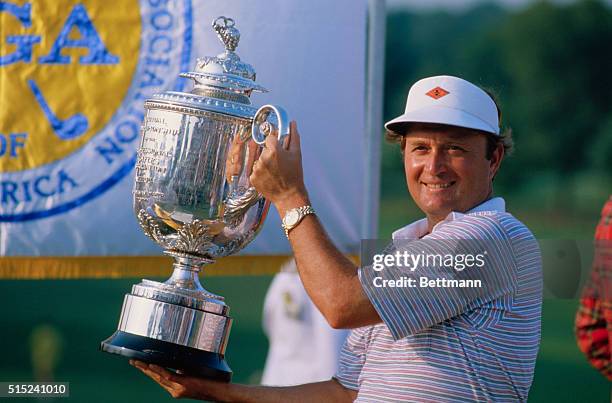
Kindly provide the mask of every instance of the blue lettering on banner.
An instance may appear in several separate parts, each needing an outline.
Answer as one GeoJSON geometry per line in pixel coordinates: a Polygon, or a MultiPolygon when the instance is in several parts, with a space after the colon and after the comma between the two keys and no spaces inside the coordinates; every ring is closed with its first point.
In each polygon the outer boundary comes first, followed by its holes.
{"type": "Polygon", "coordinates": [[[169,58],[161,59],[155,59],[148,57],[146,59],[146,64],[149,65],[156,65],[167,66],[170,64],[170,60],[169,58]]]}
{"type": "Polygon", "coordinates": [[[163,84],[163,78],[159,76],[156,75],[154,71],[148,69],[144,71],[144,79],[141,81],[140,86],[142,88],[152,86],[157,87],[163,84]]]}
{"type": "Polygon", "coordinates": [[[24,197],[24,201],[27,202],[31,201],[32,200],[30,192],[30,188],[29,186],[30,184],[28,180],[22,182],[24,197]]]}
{"type": "Polygon", "coordinates": [[[14,194],[16,190],[17,186],[17,184],[13,182],[5,181],[7,182],[2,182],[1,191],[2,189],[2,195],[1,202],[4,204],[8,202],[9,198],[14,202],[12,203],[18,203],[18,201],[14,194]]]}
{"type": "Polygon", "coordinates": [[[157,10],[153,15],[151,19],[152,26],[157,30],[167,30],[171,29],[173,23],[173,19],[171,14],[166,10],[157,10]]]}
{"type": "Polygon", "coordinates": [[[172,40],[169,36],[161,35],[157,35],[150,40],[149,47],[149,52],[152,53],[160,52],[163,53],[169,52],[172,48],[172,44],[173,44],[172,40]],[[163,47],[161,48],[157,45],[160,43],[163,47]]]}
{"type": "MultiPolygon", "coordinates": [[[[35,195],[42,198],[49,197],[58,194],[62,194],[79,186],[75,179],[63,170],[59,170],[58,174],[52,175],[45,174],[37,177],[31,181],[33,190],[35,195]]],[[[6,180],[0,182],[0,193],[1,191],[0,202],[3,204],[12,204],[17,205],[23,202],[32,201],[32,196],[30,190],[30,180],[19,181],[21,182],[6,180]]]]}
{"type": "MultiPolygon", "coordinates": [[[[9,44],[16,45],[16,50],[12,53],[2,56],[0,54],[0,66],[7,65],[20,61],[31,62],[33,45],[41,41],[41,37],[36,35],[8,35],[5,40],[9,44]]],[[[18,19],[23,27],[30,28],[32,23],[31,18],[31,4],[27,3],[20,6],[12,3],[0,2],[0,12],[4,11],[12,15],[18,19]]]]}
{"type": "Polygon", "coordinates": [[[0,133],[0,157],[4,157],[8,153],[9,158],[14,158],[18,156],[18,149],[24,148],[26,139],[27,139],[27,134],[23,133],[11,133],[7,136],[0,133]]]}
{"type": "Polygon", "coordinates": [[[47,197],[52,196],[56,193],[55,192],[50,190],[48,191],[42,190],[45,188],[41,185],[45,182],[49,182],[51,178],[47,175],[42,175],[44,176],[39,177],[34,180],[34,190],[37,195],[43,197],[47,197]]]}
{"type": "Polygon", "coordinates": [[[153,7],[167,6],[168,0],[149,0],[149,5],[153,7]]]}
{"type": "MultiPolygon", "coordinates": [[[[144,117],[143,102],[155,93],[169,88],[181,92],[187,80],[178,77],[179,72],[189,70],[192,41],[192,0],[140,0],[143,23],[138,73],[134,78],[128,97],[106,127],[89,141],[78,153],[47,167],[42,167],[16,174],[10,173],[0,173],[0,222],[20,222],[38,219],[64,213],[96,198],[118,183],[133,170],[136,162],[136,149],[135,144],[139,137],[140,125],[144,117]],[[70,166],[71,158],[86,150],[99,158],[100,163],[92,159],[90,167],[70,166]],[[180,20],[183,30],[182,40],[178,39],[173,32],[180,20]],[[91,170],[99,178],[97,183],[90,183],[89,175],[82,175],[91,170]],[[177,59],[172,55],[180,45],[180,54],[178,66],[172,61],[177,59]],[[99,175],[102,167],[107,167],[109,174],[104,177],[99,175]],[[48,206],[44,209],[28,209],[30,202],[35,206],[48,206]]],[[[72,8],[49,53],[38,58],[40,64],[59,64],[78,63],[84,65],[118,64],[120,59],[110,52],[102,41],[84,5],[79,3],[72,8]],[[64,48],[86,48],[89,52],[77,60],[61,53],[64,48]],[[70,33],[76,29],[80,35],[76,40],[70,33]]],[[[81,113],[59,119],[49,108],[41,90],[34,81],[29,80],[30,88],[57,136],[66,141],[80,133],[81,113]]],[[[18,62],[32,62],[32,46],[42,41],[38,35],[14,35],[4,38],[4,42],[17,46],[12,53],[0,56],[0,66],[18,62]]],[[[0,158],[15,158],[23,150],[28,138],[28,133],[0,133],[0,158]]],[[[18,19],[23,28],[32,27],[31,5],[27,3],[20,5],[0,1],[0,12],[6,12],[18,19]]]]}
{"type": "Polygon", "coordinates": [[[4,11],[12,15],[18,19],[24,27],[31,27],[31,4],[26,3],[21,6],[12,3],[4,2],[0,2],[0,12],[4,11]]]}
{"type": "Polygon", "coordinates": [[[24,148],[25,144],[25,139],[27,138],[27,134],[23,133],[11,133],[10,136],[11,143],[10,152],[10,157],[13,158],[17,157],[17,148],[24,148]]]}
{"type": "Polygon", "coordinates": [[[39,62],[43,63],[64,64],[68,64],[71,62],[70,57],[61,55],[62,48],[70,47],[81,47],[89,49],[89,55],[79,57],[80,64],[118,64],[119,58],[110,53],[100,38],[85,8],[81,3],[74,6],[74,7],[48,55],[39,58],[39,62]],[[82,37],[78,39],[70,39],[69,36],[73,28],[77,27],[82,37]]]}
{"type": "Polygon", "coordinates": [[[112,138],[108,137],[104,139],[104,143],[95,147],[96,150],[105,160],[108,164],[112,164],[114,162],[113,155],[119,155],[123,153],[123,150],[112,138]]]}
{"type": "Polygon", "coordinates": [[[139,125],[132,121],[125,121],[118,125],[115,131],[115,136],[120,142],[127,143],[134,141],[137,137],[139,132],[139,125]]]}

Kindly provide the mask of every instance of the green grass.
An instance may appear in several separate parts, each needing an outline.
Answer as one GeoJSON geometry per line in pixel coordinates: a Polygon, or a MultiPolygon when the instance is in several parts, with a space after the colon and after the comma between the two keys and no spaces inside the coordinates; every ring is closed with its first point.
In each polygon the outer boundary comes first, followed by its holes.
{"type": "MultiPolygon", "coordinates": [[[[34,379],[31,358],[30,335],[38,325],[49,324],[60,334],[62,342],[62,354],[53,374],[56,381],[70,381],[70,401],[87,403],[117,401],[171,401],[168,394],[128,364],[124,358],[98,351],[99,342],[111,335],[117,327],[123,296],[138,279],[122,280],[34,281],[0,281],[0,303],[3,309],[0,373],[0,381],[30,381],[34,379]]],[[[234,372],[234,381],[244,383],[255,383],[259,381],[267,349],[267,341],[260,328],[262,302],[271,277],[263,277],[211,278],[204,281],[206,288],[225,296],[235,322],[231,332],[227,359],[234,372]]]]}
{"type": "MultiPolygon", "coordinates": [[[[0,281],[0,302],[4,308],[0,368],[0,381],[28,381],[33,379],[29,338],[34,328],[41,323],[51,324],[61,335],[63,347],[61,358],[55,370],[55,380],[70,382],[71,394],[69,401],[90,403],[116,401],[172,401],[163,390],[127,364],[123,358],[99,352],[98,343],[115,331],[123,295],[137,279],[129,280],[27,281],[0,281]]],[[[609,383],[590,367],[576,347],[573,332],[573,319],[576,307],[576,300],[547,300],[544,304],[542,338],[535,379],[530,396],[531,402],[582,402],[609,402],[609,383]]],[[[213,278],[204,281],[206,287],[225,296],[232,310],[230,315],[235,319],[228,348],[228,361],[233,369],[235,382],[257,383],[261,375],[267,348],[267,342],[260,325],[263,297],[271,278],[263,277],[213,278]]]]}
{"type": "MultiPolygon", "coordinates": [[[[30,336],[41,323],[51,325],[60,336],[62,343],[60,358],[54,370],[55,380],[70,382],[71,402],[148,401],[153,402],[173,401],[165,391],[127,364],[125,359],[98,351],[99,343],[116,329],[123,296],[138,279],[122,280],[24,281],[0,281],[0,303],[2,307],[2,332],[0,348],[0,381],[30,381],[34,379],[31,358],[30,336]]],[[[610,402],[610,384],[590,366],[577,348],[573,333],[573,323],[577,300],[545,300],[543,309],[542,338],[534,381],[530,394],[530,402],[610,402]]],[[[234,320],[226,358],[234,371],[234,381],[244,383],[257,383],[260,379],[267,350],[267,341],[261,329],[262,300],[272,277],[216,277],[203,279],[204,286],[211,291],[225,296],[234,320]]],[[[555,237],[566,239],[575,236],[590,239],[597,220],[597,213],[587,211],[580,214],[570,211],[559,213],[555,210],[539,209],[537,204],[530,205],[519,200],[509,200],[510,210],[530,227],[538,237],[555,237]]],[[[392,230],[423,216],[407,196],[384,200],[381,206],[379,233],[381,238],[388,238],[392,230]]]]}
{"type": "Polygon", "coordinates": [[[610,383],[587,363],[586,359],[577,348],[573,331],[573,322],[578,303],[578,300],[545,300],[543,308],[542,333],[542,339],[534,379],[529,398],[530,402],[609,402],[610,396],[610,383]]]}

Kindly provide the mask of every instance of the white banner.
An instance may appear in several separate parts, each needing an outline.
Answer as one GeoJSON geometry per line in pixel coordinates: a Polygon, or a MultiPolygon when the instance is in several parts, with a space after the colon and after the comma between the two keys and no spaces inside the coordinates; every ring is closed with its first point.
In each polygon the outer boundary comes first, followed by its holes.
{"type": "MultiPolygon", "coordinates": [[[[106,2],[102,0],[80,1],[65,0],[53,1],[0,2],[0,106],[0,256],[119,256],[160,255],[162,249],[143,235],[132,210],[133,172],[144,100],[154,93],[170,89],[190,91],[192,82],[177,78],[180,72],[192,70],[197,57],[220,54],[223,49],[210,24],[220,15],[233,18],[242,35],[236,53],[257,70],[257,82],[270,90],[267,94],[254,93],[250,98],[255,107],[269,102],[283,106],[298,123],[301,135],[305,177],[313,205],[331,237],[346,252],[357,253],[364,225],[364,201],[367,194],[366,170],[379,168],[366,165],[366,68],[366,37],[367,1],[350,0],[269,0],[263,1],[192,0],[154,0],[106,2]]],[[[261,233],[241,254],[285,254],[291,251],[280,227],[279,215],[272,209],[261,233]]]]}

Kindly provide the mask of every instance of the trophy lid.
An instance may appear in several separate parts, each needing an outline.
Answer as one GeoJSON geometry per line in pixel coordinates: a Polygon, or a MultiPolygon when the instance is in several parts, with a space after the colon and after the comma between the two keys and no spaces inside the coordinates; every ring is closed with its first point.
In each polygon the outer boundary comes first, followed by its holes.
{"type": "Polygon", "coordinates": [[[195,94],[198,90],[215,89],[219,89],[249,95],[252,91],[263,92],[269,91],[255,82],[256,73],[252,66],[240,60],[240,58],[235,52],[239,42],[240,37],[240,33],[236,27],[233,19],[222,16],[213,21],[212,26],[218,37],[223,43],[225,48],[224,52],[216,56],[207,56],[197,59],[196,67],[194,71],[179,74],[183,77],[195,79],[195,94]]]}
{"type": "Polygon", "coordinates": [[[235,117],[251,119],[257,110],[251,106],[250,96],[253,91],[262,92],[268,92],[267,89],[255,83],[256,73],[252,66],[242,61],[235,51],[240,38],[240,34],[236,27],[233,19],[222,16],[213,21],[212,26],[225,47],[225,51],[217,56],[198,58],[194,71],[181,73],[180,77],[191,78],[196,82],[191,93],[170,91],[155,94],[145,102],[145,107],[159,105],[185,106],[191,108],[216,112],[235,117]]]}

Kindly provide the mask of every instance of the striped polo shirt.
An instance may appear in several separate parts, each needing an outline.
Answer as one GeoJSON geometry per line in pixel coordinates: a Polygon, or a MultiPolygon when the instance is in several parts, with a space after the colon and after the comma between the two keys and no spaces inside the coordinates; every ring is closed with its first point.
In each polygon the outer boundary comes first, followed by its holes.
{"type": "Polygon", "coordinates": [[[473,248],[474,255],[487,250],[484,280],[495,283],[477,294],[448,287],[380,287],[381,281],[398,279],[398,273],[417,279],[425,274],[433,275],[432,270],[418,267],[413,271],[399,268],[380,270],[367,266],[359,269],[359,277],[363,288],[382,320],[380,324],[354,329],[342,349],[338,371],[335,377],[344,387],[358,391],[357,402],[506,401],[525,401],[532,381],[540,337],[542,290],[542,271],[539,247],[532,234],[521,222],[505,211],[504,199],[493,198],[465,213],[452,212],[428,234],[426,219],[419,220],[393,233],[393,244],[400,242],[415,254],[457,252],[457,243],[448,240],[476,240],[480,247],[469,242],[464,248],[473,248]]]}

